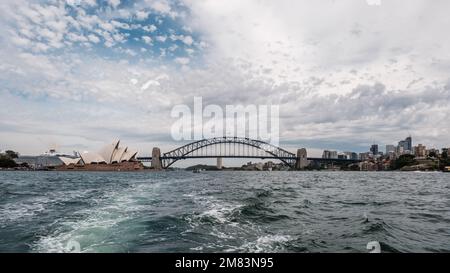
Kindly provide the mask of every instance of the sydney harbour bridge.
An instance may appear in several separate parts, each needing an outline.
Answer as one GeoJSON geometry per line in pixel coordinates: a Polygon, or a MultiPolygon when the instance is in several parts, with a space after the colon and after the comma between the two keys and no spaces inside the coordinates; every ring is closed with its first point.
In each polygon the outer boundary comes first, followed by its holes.
{"type": "Polygon", "coordinates": [[[180,160],[210,158],[247,158],[270,159],[278,160],[291,168],[302,169],[307,166],[309,161],[351,163],[358,162],[358,160],[344,159],[336,159],[314,158],[307,157],[307,152],[305,148],[297,149],[297,155],[286,150],[263,141],[239,137],[216,137],[192,142],[177,148],[171,151],[162,154],[158,147],[153,148],[151,157],[138,157],[137,159],[144,162],[151,162],[151,166],[156,169],[164,169],[168,168],[176,162],[180,160]]]}

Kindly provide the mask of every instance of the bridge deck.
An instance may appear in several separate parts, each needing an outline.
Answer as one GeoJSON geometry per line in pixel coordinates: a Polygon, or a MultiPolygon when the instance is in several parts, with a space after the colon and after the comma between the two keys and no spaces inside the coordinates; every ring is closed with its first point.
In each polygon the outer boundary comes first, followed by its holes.
{"type": "MultiPolygon", "coordinates": [[[[238,158],[259,159],[281,159],[290,160],[295,159],[297,158],[289,157],[278,157],[276,158],[272,156],[254,156],[232,155],[211,156],[207,155],[197,156],[192,155],[194,156],[182,156],[178,157],[174,156],[165,157],[161,157],[161,160],[168,159],[175,159],[179,160],[190,159],[213,158],[238,158]]],[[[346,162],[350,163],[355,162],[360,162],[360,160],[344,159],[337,159],[319,158],[309,157],[306,159],[311,161],[334,162],[346,162]]],[[[150,162],[152,159],[152,157],[137,157],[137,160],[144,162],[150,162]]]]}

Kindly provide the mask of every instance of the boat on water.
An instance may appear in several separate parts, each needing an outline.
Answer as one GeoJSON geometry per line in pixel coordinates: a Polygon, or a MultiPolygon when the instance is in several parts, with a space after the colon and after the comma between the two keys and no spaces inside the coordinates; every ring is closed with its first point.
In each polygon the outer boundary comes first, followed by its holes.
{"type": "Polygon", "coordinates": [[[443,171],[446,172],[450,172],[450,166],[447,166],[446,168],[445,166],[443,171]]]}
{"type": "Polygon", "coordinates": [[[202,169],[195,169],[194,168],[193,173],[201,173],[202,171],[202,169]]]}

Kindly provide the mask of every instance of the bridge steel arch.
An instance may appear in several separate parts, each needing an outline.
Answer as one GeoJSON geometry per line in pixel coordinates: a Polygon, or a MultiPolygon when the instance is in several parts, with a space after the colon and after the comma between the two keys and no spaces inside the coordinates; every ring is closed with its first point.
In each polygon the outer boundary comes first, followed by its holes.
{"type": "MultiPolygon", "coordinates": [[[[184,145],[169,152],[165,153],[161,156],[162,166],[163,168],[167,168],[179,160],[190,158],[193,158],[189,155],[201,149],[214,145],[227,144],[229,143],[242,145],[255,148],[266,153],[268,156],[259,156],[253,155],[248,157],[261,158],[271,158],[279,160],[291,167],[295,167],[297,159],[296,155],[281,148],[265,142],[248,138],[236,137],[214,137],[216,138],[205,139],[197,141],[184,145]]],[[[213,155],[212,157],[223,157],[220,155],[213,155]]],[[[234,155],[231,157],[240,157],[235,155],[234,155]]]]}

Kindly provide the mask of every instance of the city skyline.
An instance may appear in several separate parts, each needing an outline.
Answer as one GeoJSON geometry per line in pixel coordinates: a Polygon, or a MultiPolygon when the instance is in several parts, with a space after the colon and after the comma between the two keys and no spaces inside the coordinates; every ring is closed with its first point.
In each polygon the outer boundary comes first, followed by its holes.
{"type": "MultiPolygon", "coordinates": [[[[322,148],[310,148],[306,147],[312,156],[326,158],[337,158],[341,156],[345,156],[349,159],[360,159],[362,154],[375,156],[378,155],[382,155],[386,156],[392,153],[396,155],[409,154],[416,155],[416,148],[423,149],[424,152],[431,151],[436,151],[440,153],[444,150],[450,149],[450,145],[442,147],[438,147],[430,146],[425,143],[418,143],[415,146],[411,135],[410,135],[404,139],[399,140],[397,145],[388,144],[380,145],[374,142],[364,151],[364,147],[360,150],[345,150],[333,149],[328,147],[322,148]],[[409,149],[404,149],[403,145],[407,141],[409,149]]],[[[71,151],[74,154],[89,153],[96,152],[86,150],[82,151],[78,150],[74,150],[68,151],[60,150],[56,147],[49,147],[49,149],[44,152],[40,153],[40,155],[49,154],[64,154],[71,155],[71,151]]],[[[139,151],[141,156],[150,156],[151,153],[135,150],[136,155],[139,151]]],[[[5,148],[7,149],[0,149],[0,152],[4,152],[11,149],[5,148]]],[[[295,153],[294,149],[285,148],[290,151],[295,153]]],[[[187,143],[190,141],[182,141],[182,143],[187,143]]],[[[108,146],[111,143],[103,143],[108,146]]],[[[28,156],[32,154],[24,154],[28,156]]],[[[115,139],[114,143],[118,141],[115,139]]]]}
{"type": "Polygon", "coordinates": [[[311,153],[321,155],[321,149],[363,152],[375,141],[383,145],[412,133],[416,142],[439,148],[448,146],[450,106],[450,82],[446,71],[450,63],[450,40],[446,32],[450,27],[446,12],[450,7],[449,2],[409,1],[381,1],[375,5],[373,1],[357,0],[346,2],[330,1],[245,1],[226,1],[154,0],[120,1],[81,0],[65,1],[60,0],[30,1],[19,0],[0,2],[0,55],[3,61],[0,67],[0,116],[0,149],[12,149],[24,154],[38,154],[55,145],[61,151],[92,150],[114,139],[122,139],[142,153],[149,153],[154,145],[166,151],[178,144],[170,138],[171,110],[177,104],[191,104],[194,96],[203,96],[205,103],[221,105],[275,104],[280,106],[280,145],[287,148],[308,147],[311,153]]]}

